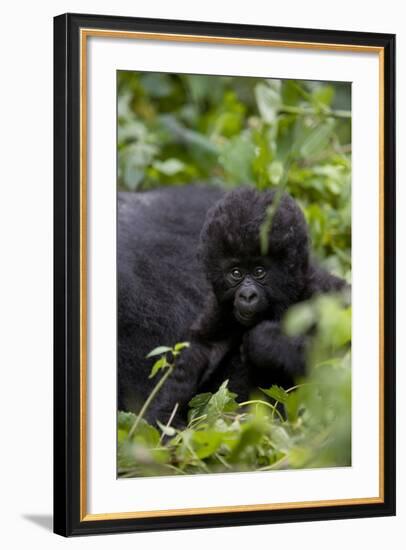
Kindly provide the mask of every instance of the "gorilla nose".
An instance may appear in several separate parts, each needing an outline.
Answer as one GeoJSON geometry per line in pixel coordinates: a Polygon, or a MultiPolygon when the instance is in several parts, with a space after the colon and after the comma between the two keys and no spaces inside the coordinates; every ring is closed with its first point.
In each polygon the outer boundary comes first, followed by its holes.
{"type": "Polygon", "coordinates": [[[246,288],[241,290],[239,294],[240,301],[244,304],[252,306],[255,305],[258,300],[258,294],[256,290],[252,288],[246,288]]]}

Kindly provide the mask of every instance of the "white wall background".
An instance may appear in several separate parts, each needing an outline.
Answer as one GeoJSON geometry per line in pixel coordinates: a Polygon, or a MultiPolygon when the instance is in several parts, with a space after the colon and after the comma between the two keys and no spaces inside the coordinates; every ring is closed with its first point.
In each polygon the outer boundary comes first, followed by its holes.
{"type": "MultiPolygon", "coordinates": [[[[226,544],[236,550],[256,543],[275,548],[328,549],[356,548],[361,544],[371,550],[379,549],[404,538],[406,511],[405,480],[406,446],[405,442],[406,402],[402,394],[406,391],[405,350],[398,349],[398,516],[394,518],[351,520],[327,522],[106,536],[65,540],[51,533],[52,490],[52,17],[65,11],[179,19],[397,33],[398,128],[398,282],[406,279],[406,260],[402,236],[406,233],[406,217],[401,215],[406,199],[405,179],[406,171],[401,155],[406,146],[405,119],[406,76],[406,38],[402,3],[395,0],[359,2],[341,0],[328,4],[323,0],[292,0],[284,3],[253,0],[191,2],[187,0],[150,0],[146,2],[97,0],[24,2],[13,0],[2,7],[0,110],[1,149],[0,171],[0,363],[2,375],[0,387],[0,503],[1,545],[10,549],[31,546],[43,549],[63,547],[112,548],[119,546],[124,549],[145,546],[149,548],[219,548],[226,544]]],[[[398,311],[406,307],[406,296],[403,285],[398,284],[398,311]]],[[[398,314],[398,338],[401,344],[405,326],[402,314],[398,314]]]]}

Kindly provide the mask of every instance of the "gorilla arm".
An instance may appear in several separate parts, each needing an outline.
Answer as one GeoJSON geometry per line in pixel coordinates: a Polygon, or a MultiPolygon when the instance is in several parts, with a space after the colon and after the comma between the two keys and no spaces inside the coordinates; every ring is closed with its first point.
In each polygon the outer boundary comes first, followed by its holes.
{"type": "Polygon", "coordinates": [[[158,419],[163,425],[167,423],[177,403],[180,408],[173,423],[176,427],[181,425],[180,417],[184,417],[187,404],[191,397],[196,393],[201,372],[203,372],[208,365],[209,351],[207,347],[196,342],[192,341],[190,347],[184,350],[179,358],[171,375],[165,383],[164,391],[159,392],[146,414],[147,420],[153,425],[158,419]]]}
{"type": "Polygon", "coordinates": [[[184,350],[178,360],[172,374],[165,384],[165,391],[158,394],[155,400],[146,414],[148,421],[154,424],[158,419],[162,424],[167,422],[175,406],[179,404],[179,411],[174,420],[173,425],[180,427],[187,413],[187,405],[191,398],[198,392],[199,388],[209,380],[231,348],[235,339],[232,335],[223,334],[224,321],[222,312],[218,306],[214,296],[209,296],[203,313],[192,327],[190,333],[190,347],[184,350]]]}
{"type": "Polygon", "coordinates": [[[279,322],[271,321],[263,321],[257,325],[245,334],[243,347],[246,360],[255,368],[259,385],[270,385],[277,382],[283,384],[284,379],[288,379],[290,384],[296,377],[305,376],[305,338],[301,337],[292,337],[288,336],[283,333],[279,322]]]}
{"type": "MultiPolygon", "coordinates": [[[[261,384],[270,384],[275,383],[275,377],[278,373],[282,385],[286,378],[288,384],[292,383],[295,379],[306,375],[306,343],[309,336],[298,336],[294,337],[284,334],[279,321],[271,321],[267,320],[260,323],[247,332],[244,338],[243,352],[249,362],[255,368],[261,384]]],[[[322,268],[312,263],[309,267],[307,282],[300,301],[309,299],[315,295],[328,292],[336,292],[349,287],[345,281],[329,273],[322,268]]]]}

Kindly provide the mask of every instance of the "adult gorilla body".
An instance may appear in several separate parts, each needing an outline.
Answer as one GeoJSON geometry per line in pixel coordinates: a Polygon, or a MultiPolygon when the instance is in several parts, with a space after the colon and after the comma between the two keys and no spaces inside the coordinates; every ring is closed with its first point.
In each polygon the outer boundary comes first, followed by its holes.
{"type": "Polygon", "coordinates": [[[140,193],[119,193],[118,199],[117,280],[118,300],[118,406],[120,410],[138,411],[157,381],[148,378],[151,367],[151,360],[146,360],[146,355],[154,348],[160,345],[171,345],[186,338],[190,327],[200,313],[209,290],[209,285],[197,257],[199,238],[207,210],[224,195],[219,189],[196,185],[195,186],[175,187],[140,193]]]}
{"type": "Polygon", "coordinates": [[[148,377],[151,361],[145,361],[145,355],[157,345],[171,345],[178,341],[189,340],[192,346],[183,353],[174,372],[148,411],[148,420],[166,422],[176,403],[180,405],[177,421],[181,421],[185,414],[188,401],[196,392],[216,391],[222,381],[229,378],[229,388],[245,401],[254,387],[276,384],[292,386],[296,377],[305,374],[304,339],[286,337],[279,328],[280,319],[290,305],[309,298],[314,294],[342,288],[345,283],[310,262],[307,227],[301,210],[291,197],[283,195],[275,212],[268,240],[268,253],[261,255],[259,236],[266,210],[276,200],[274,191],[259,193],[251,188],[242,188],[224,195],[220,191],[199,186],[157,191],[140,195],[121,195],[119,203],[118,269],[119,407],[137,411],[153,386],[148,377]],[[196,255],[200,246],[200,260],[196,255]]]}

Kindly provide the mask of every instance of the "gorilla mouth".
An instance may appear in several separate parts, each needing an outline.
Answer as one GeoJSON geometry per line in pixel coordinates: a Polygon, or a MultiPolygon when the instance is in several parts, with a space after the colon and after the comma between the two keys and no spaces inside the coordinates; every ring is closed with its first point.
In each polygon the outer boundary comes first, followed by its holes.
{"type": "Polygon", "coordinates": [[[238,309],[236,309],[234,313],[235,318],[236,318],[239,323],[245,326],[249,326],[255,323],[256,311],[242,311],[238,309]]]}

